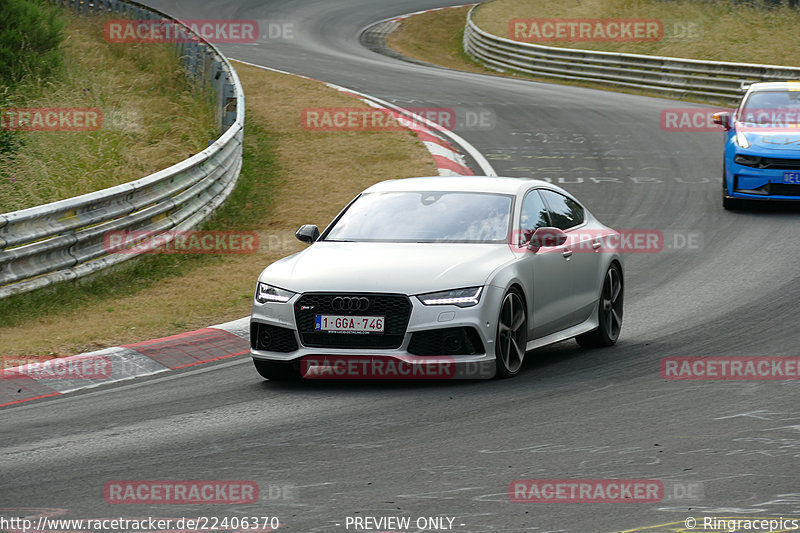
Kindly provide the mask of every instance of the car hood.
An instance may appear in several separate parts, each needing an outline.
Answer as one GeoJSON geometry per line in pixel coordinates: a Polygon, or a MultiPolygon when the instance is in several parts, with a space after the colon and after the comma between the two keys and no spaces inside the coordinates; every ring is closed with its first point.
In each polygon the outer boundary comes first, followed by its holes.
{"type": "Polygon", "coordinates": [[[774,128],[742,127],[742,131],[746,134],[747,139],[751,145],[748,150],[753,150],[757,152],[779,152],[792,151],[800,154],[800,131],[796,128],[774,128]]]}
{"type": "Polygon", "coordinates": [[[427,243],[389,243],[329,242],[321,241],[303,251],[273,263],[262,272],[259,280],[298,293],[314,291],[389,292],[415,294],[455,288],[484,285],[492,272],[500,266],[516,258],[507,244],[427,243]]]}

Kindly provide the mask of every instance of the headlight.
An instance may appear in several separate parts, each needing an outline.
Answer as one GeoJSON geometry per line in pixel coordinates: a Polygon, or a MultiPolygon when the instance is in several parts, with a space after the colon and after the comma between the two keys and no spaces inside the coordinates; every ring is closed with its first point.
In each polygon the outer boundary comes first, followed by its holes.
{"type": "Polygon", "coordinates": [[[425,305],[455,305],[459,307],[471,307],[479,303],[483,287],[472,287],[470,288],[456,289],[430,293],[419,295],[416,297],[425,305]]]}
{"type": "Polygon", "coordinates": [[[263,304],[268,302],[279,303],[287,303],[296,293],[289,291],[263,283],[259,282],[256,289],[255,300],[259,303],[263,304]]]}
{"type": "Polygon", "coordinates": [[[749,155],[741,154],[737,154],[734,159],[734,163],[742,165],[752,167],[758,167],[761,162],[761,157],[749,155]]]}
{"type": "Polygon", "coordinates": [[[739,146],[743,148],[749,148],[750,144],[746,137],[746,135],[741,131],[737,131],[736,136],[736,141],[739,146]]]}

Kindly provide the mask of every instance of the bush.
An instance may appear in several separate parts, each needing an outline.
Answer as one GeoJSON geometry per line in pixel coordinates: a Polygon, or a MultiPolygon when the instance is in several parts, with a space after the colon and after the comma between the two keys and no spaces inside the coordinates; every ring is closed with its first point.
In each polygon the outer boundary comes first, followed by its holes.
{"type": "Polygon", "coordinates": [[[64,39],[64,22],[58,9],[45,3],[45,0],[1,0],[0,5],[0,63],[0,85],[8,87],[15,85],[28,76],[46,77],[52,74],[62,63],[62,54],[61,45],[64,39]]]}
{"type": "MultiPolygon", "coordinates": [[[[15,132],[6,130],[0,127],[0,154],[16,151],[20,144],[19,139],[15,132]]],[[[0,113],[2,113],[4,109],[13,107],[13,100],[9,97],[7,88],[6,90],[0,89],[0,113]]],[[[4,169],[0,168],[0,179],[3,179],[5,175],[4,169]]]]}

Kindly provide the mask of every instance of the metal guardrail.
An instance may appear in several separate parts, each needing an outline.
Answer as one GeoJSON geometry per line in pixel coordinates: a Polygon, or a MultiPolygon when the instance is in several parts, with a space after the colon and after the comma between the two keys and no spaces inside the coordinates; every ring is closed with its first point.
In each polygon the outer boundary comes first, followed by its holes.
{"type": "MultiPolygon", "coordinates": [[[[217,103],[217,120],[224,133],[201,152],[168,168],[135,181],[68,199],[0,215],[0,298],[36,289],[57,282],[79,278],[134,257],[134,253],[108,253],[103,238],[110,231],[151,231],[184,230],[195,226],[208,217],[227,197],[234,188],[241,169],[244,119],[244,96],[241,84],[233,67],[217,48],[198,36],[198,42],[176,43],[177,53],[185,59],[188,74],[215,91],[217,103]]],[[[132,1],[122,0],[58,0],[54,2],[85,14],[91,12],[118,12],[129,18],[155,20],[165,19],[179,23],[167,15],[132,1]]],[[[167,234],[165,242],[174,234],[167,234]]]]}
{"type": "Polygon", "coordinates": [[[550,47],[537,44],[520,42],[490,34],[480,29],[472,20],[476,5],[468,13],[463,40],[464,51],[473,58],[496,70],[505,71],[518,71],[537,76],[560,79],[593,82],[609,86],[620,86],[644,90],[677,97],[688,96],[714,100],[731,105],[736,104],[743,93],[742,84],[760,81],[800,80],[800,68],[780,66],[711,61],[550,47]]]}

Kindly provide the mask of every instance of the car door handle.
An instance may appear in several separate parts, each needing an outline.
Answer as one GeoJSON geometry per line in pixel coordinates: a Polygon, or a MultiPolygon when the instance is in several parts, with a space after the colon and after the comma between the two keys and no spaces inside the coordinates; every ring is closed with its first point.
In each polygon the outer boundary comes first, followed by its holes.
{"type": "Polygon", "coordinates": [[[562,254],[565,259],[570,259],[573,254],[573,250],[569,249],[565,249],[562,254]]]}
{"type": "Polygon", "coordinates": [[[602,245],[601,241],[599,239],[592,242],[592,249],[596,250],[600,248],[602,245]]]}

